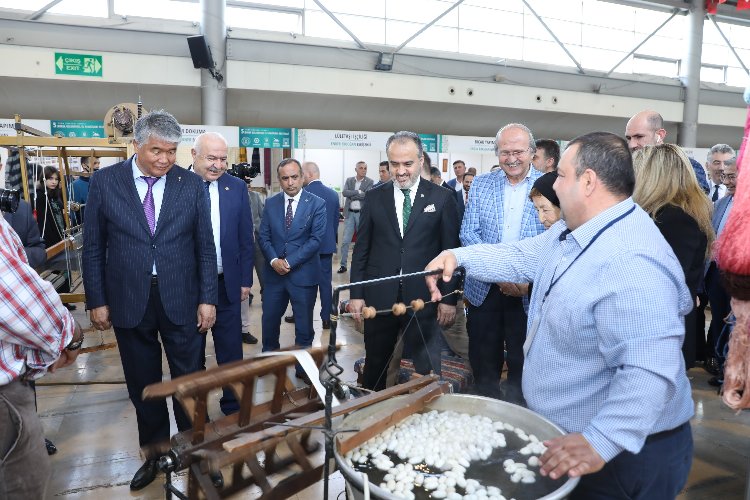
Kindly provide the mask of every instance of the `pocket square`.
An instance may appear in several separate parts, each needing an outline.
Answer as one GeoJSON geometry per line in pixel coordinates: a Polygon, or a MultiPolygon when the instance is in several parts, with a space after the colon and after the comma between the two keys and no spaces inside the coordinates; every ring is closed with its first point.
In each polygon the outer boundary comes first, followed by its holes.
{"type": "Polygon", "coordinates": [[[429,204],[431,205],[426,206],[423,212],[427,213],[428,212],[434,212],[436,211],[435,206],[434,204],[429,204]]]}

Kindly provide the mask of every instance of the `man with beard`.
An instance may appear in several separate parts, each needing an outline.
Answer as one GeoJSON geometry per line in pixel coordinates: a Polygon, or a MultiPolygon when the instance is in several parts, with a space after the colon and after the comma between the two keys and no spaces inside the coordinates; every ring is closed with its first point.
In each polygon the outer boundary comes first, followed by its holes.
{"type": "MultiPolygon", "coordinates": [[[[351,282],[355,282],[421,271],[428,262],[443,250],[458,244],[459,220],[454,193],[421,178],[424,156],[421,139],[413,132],[401,131],[388,138],[386,146],[393,183],[386,183],[367,192],[358,232],[358,240],[352,257],[351,282]]],[[[445,327],[454,321],[456,310],[456,296],[451,294],[438,304],[428,304],[412,318],[412,311],[402,316],[386,314],[365,321],[364,332],[366,359],[363,377],[363,386],[377,391],[386,387],[386,370],[400,333],[404,334],[404,350],[413,360],[416,371],[421,374],[440,371],[439,332],[434,321],[445,327]]],[[[394,303],[408,303],[418,298],[428,301],[428,293],[423,277],[387,282],[376,286],[356,287],[351,290],[350,310],[358,320],[365,304],[379,310],[391,308],[394,303]]],[[[443,292],[447,293],[455,289],[455,283],[445,285],[443,292]]]]}

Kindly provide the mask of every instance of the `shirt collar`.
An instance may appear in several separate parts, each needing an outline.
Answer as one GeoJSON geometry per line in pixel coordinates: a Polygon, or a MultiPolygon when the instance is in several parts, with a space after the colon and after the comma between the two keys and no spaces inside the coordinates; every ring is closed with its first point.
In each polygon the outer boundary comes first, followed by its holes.
{"type": "Polygon", "coordinates": [[[288,196],[286,192],[284,192],[284,198],[285,204],[288,204],[288,200],[291,199],[298,203],[300,200],[302,192],[302,189],[293,197],[288,196]]]}
{"type": "MultiPolygon", "coordinates": [[[[501,168],[494,172],[490,172],[490,174],[498,174],[499,178],[503,180],[501,181],[510,185],[510,182],[505,171],[501,168]]],[[[530,178],[532,173],[533,165],[530,164],[526,175],[525,175],[523,180],[519,182],[519,184],[526,181],[530,178]]]]}
{"type": "Polygon", "coordinates": [[[615,219],[629,210],[633,207],[634,203],[631,197],[628,198],[607,209],[594,217],[570,233],[581,248],[585,247],[591,240],[602,228],[615,219]]]}
{"type": "MultiPolygon", "coordinates": [[[[133,175],[134,179],[138,179],[145,176],[146,177],[150,177],[142,172],[139,168],[137,162],[137,155],[134,155],[132,161],[132,167],[133,175]]],[[[156,178],[160,181],[164,176],[156,178]]]]}
{"type": "MultiPolygon", "coordinates": [[[[428,182],[430,181],[426,181],[420,176],[417,182],[412,186],[409,189],[410,194],[416,193],[421,182],[428,182]]],[[[394,190],[401,192],[403,194],[402,190],[398,187],[397,183],[393,182],[392,185],[393,183],[394,190]]]]}

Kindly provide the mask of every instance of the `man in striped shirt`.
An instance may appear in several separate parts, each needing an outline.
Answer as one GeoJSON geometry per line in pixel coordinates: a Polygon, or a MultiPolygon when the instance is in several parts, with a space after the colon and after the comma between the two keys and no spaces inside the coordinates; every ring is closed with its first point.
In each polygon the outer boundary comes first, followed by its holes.
{"type": "Polygon", "coordinates": [[[29,266],[23,246],[18,236],[4,219],[0,218],[0,339],[0,457],[4,457],[0,464],[0,498],[17,499],[44,498],[46,485],[51,471],[40,420],[36,413],[33,391],[28,382],[72,363],[78,355],[83,335],[70,313],[63,305],[52,285],[44,280],[29,266]]]}

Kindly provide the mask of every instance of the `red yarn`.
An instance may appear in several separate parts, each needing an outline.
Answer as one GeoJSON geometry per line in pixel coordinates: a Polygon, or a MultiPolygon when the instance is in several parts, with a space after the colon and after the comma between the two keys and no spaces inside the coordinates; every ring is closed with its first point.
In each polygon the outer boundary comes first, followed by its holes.
{"type": "Polygon", "coordinates": [[[748,150],[748,144],[747,137],[750,130],[750,110],[749,108],[744,138],[737,164],[738,178],[732,208],[725,226],[716,244],[716,260],[721,270],[740,275],[750,276],[750,176],[750,154],[748,150]]]}

